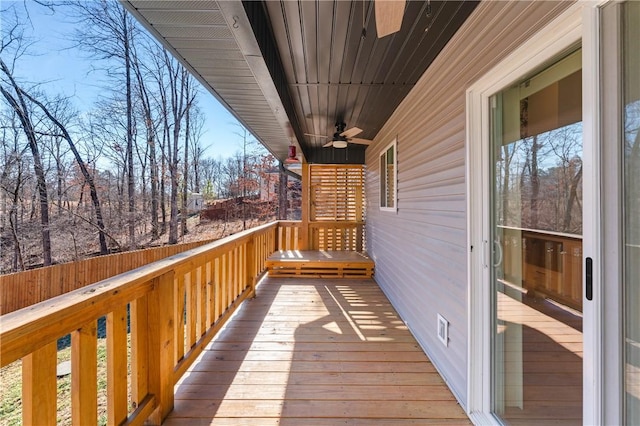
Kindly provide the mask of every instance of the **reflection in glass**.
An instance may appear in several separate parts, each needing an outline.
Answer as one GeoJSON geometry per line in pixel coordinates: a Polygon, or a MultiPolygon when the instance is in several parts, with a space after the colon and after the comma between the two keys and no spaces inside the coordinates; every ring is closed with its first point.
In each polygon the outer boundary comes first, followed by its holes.
{"type": "Polygon", "coordinates": [[[577,51],[512,88],[507,89],[491,98],[492,180],[492,230],[493,254],[492,258],[493,308],[492,377],[493,411],[504,422],[510,424],[533,424],[547,420],[560,421],[564,424],[582,424],[582,268],[582,96],[581,51],[577,51]]]}
{"type": "Polygon", "coordinates": [[[627,2],[624,6],[624,48],[623,67],[624,77],[623,81],[624,93],[624,148],[623,153],[624,187],[624,274],[626,325],[625,347],[626,365],[626,424],[640,424],[640,223],[640,55],[638,44],[640,37],[640,2],[627,2]]]}

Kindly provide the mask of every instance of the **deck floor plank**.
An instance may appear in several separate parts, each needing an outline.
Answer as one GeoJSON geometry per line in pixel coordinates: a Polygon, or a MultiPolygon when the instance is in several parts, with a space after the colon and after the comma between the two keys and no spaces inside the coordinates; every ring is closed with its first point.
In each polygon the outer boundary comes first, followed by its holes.
{"type": "Polygon", "coordinates": [[[256,299],[247,302],[176,385],[175,408],[166,421],[165,425],[318,425],[388,425],[433,424],[470,425],[467,416],[375,282],[371,280],[266,278],[258,287],[256,299]]]}

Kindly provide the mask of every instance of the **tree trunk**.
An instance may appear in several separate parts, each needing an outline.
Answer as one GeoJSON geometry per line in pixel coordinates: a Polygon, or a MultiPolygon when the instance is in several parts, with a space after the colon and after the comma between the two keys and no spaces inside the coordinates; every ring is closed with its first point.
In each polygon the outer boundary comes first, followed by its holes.
{"type": "Polygon", "coordinates": [[[151,109],[151,103],[140,68],[137,55],[135,55],[134,68],[138,84],[139,92],[144,115],[147,144],[149,150],[148,154],[150,174],[150,187],[151,197],[150,208],[151,230],[151,241],[159,239],[159,232],[158,217],[159,213],[158,196],[158,169],[156,155],[156,149],[155,142],[156,134],[151,109]]]}
{"type": "Polygon", "coordinates": [[[537,135],[533,137],[531,153],[531,195],[530,199],[531,219],[531,228],[536,229],[539,227],[538,220],[539,215],[538,208],[538,201],[540,185],[538,165],[538,154],[539,146],[537,140],[537,135]]]}
{"type": "Polygon", "coordinates": [[[0,90],[16,113],[27,138],[34,162],[34,171],[36,175],[37,191],[39,200],[43,258],[43,265],[48,266],[52,264],[51,242],[49,224],[49,207],[45,173],[42,163],[38,145],[34,128],[29,115],[29,111],[20,89],[3,60],[0,58],[0,66],[14,88],[16,95],[15,99],[4,87],[0,86],[0,90]]]}
{"type": "Polygon", "coordinates": [[[288,204],[287,193],[288,177],[284,171],[280,169],[279,178],[279,191],[278,197],[279,201],[278,216],[278,220],[287,220],[287,210],[288,204]]]}
{"type": "Polygon", "coordinates": [[[61,216],[62,214],[62,198],[64,181],[62,160],[60,154],[59,144],[56,144],[57,151],[55,154],[56,167],[57,187],[57,205],[58,215],[61,216]]]}
{"type": "Polygon", "coordinates": [[[189,160],[190,123],[190,105],[187,105],[185,113],[185,133],[184,154],[183,175],[182,210],[181,220],[182,236],[186,235],[188,232],[187,224],[188,210],[188,194],[189,160]]]}
{"type": "Polygon", "coordinates": [[[133,116],[132,104],[131,71],[130,40],[127,14],[124,10],[122,15],[123,23],[123,42],[125,67],[126,103],[127,125],[127,139],[126,144],[128,164],[127,165],[127,174],[128,178],[127,182],[128,194],[128,216],[129,248],[135,249],[135,190],[134,169],[133,146],[133,116]]]}
{"type": "Polygon", "coordinates": [[[563,232],[571,232],[570,225],[571,227],[572,212],[573,206],[575,201],[577,197],[577,190],[582,180],[582,173],[583,169],[581,163],[579,169],[576,175],[572,179],[569,193],[569,197],[567,201],[563,223],[563,232]]]}

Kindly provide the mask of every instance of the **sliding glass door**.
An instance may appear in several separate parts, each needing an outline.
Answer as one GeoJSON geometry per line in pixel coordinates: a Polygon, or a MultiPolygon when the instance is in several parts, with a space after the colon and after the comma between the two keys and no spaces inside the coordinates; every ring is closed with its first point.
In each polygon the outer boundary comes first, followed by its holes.
{"type": "Polygon", "coordinates": [[[549,421],[559,421],[565,424],[582,424],[582,341],[582,149],[582,54],[578,49],[490,98],[491,124],[490,178],[491,182],[490,220],[491,244],[492,347],[491,352],[492,382],[492,410],[505,424],[534,424],[549,421]]]}

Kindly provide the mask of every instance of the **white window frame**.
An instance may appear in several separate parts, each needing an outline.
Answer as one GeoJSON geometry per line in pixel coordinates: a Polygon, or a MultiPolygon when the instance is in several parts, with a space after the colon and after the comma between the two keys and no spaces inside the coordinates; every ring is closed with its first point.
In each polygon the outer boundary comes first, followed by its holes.
{"type": "MultiPolygon", "coordinates": [[[[392,142],[385,147],[379,155],[378,162],[380,169],[380,182],[384,179],[388,182],[386,169],[383,170],[381,164],[381,160],[384,155],[386,163],[386,155],[390,148],[393,148],[393,153],[394,157],[393,162],[393,176],[392,178],[394,186],[393,193],[393,207],[384,206],[382,205],[383,199],[382,191],[380,191],[378,204],[381,211],[397,212],[398,208],[398,167],[397,169],[398,161],[397,138],[395,138],[392,142]]],[[[386,186],[388,189],[388,184],[386,186]]]]}
{"type": "MultiPolygon", "coordinates": [[[[468,275],[469,313],[468,332],[469,336],[467,374],[468,379],[467,412],[475,424],[501,424],[493,415],[491,408],[491,294],[489,261],[491,246],[489,242],[490,193],[489,178],[489,98],[562,55],[581,43],[583,54],[583,145],[585,169],[582,185],[596,189],[599,181],[598,130],[598,80],[598,6],[603,1],[577,2],[493,68],[467,90],[466,157],[467,171],[467,221],[469,254],[468,259],[468,275]]],[[[583,424],[602,424],[602,349],[599,345],[602,331],[602,309],[600,303],[584,303],[584,359],[583,424]]],[[[602,301],[602,296],[599,260],[600,247],[598,238],[583,239],[583,256],[594,257],[594,301],[602,301]]],[[[595,211],[586,215],[583,224],[586,235],[599,235],[600,211],[595,211]]],[[[584,204],[599,205],[599,191],[584,191],[584,204]]]]}

